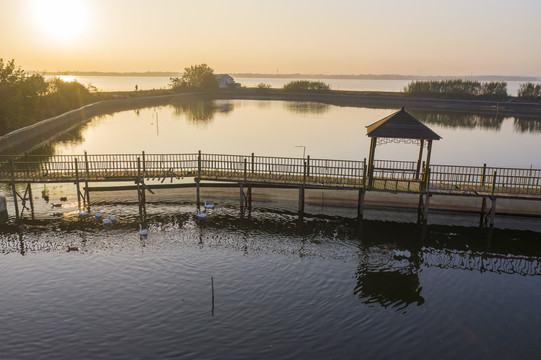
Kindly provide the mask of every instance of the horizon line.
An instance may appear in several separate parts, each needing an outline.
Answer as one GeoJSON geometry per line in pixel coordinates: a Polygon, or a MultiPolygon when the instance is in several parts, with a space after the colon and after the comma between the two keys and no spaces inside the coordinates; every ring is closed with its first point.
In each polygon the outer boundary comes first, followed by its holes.
{"type": "MultiPolygon", "coordinates": [[[[265,73],[243,72],[222,72],[239,77],[283,78],[297,78],[299,77],[329,79],[345,78],[356,79],[392,79],[396,80],[401,79],[407,80],[424,79],[474,79],[478,78],[483,79],[501,79],[530,80],[540,81],[541,77],[526,75],[500,75],[490,74],[484,75],[480,74],[460,75],[422,75],[393,73],[379,74],[336,74],[314,73],[265,73]]],[[[182,75],[182,72],[168,71],[130,71],[126,72],[108,71],[90,71],[68,70],[66,71],[43,71],[42,74],[47,75],[68,75],[91,76],[146,76],[150,77],[161,76],[166,77],[182,75]]],[[[33,73],[41,73],[37,71],[30,71],[33,73]]]]}

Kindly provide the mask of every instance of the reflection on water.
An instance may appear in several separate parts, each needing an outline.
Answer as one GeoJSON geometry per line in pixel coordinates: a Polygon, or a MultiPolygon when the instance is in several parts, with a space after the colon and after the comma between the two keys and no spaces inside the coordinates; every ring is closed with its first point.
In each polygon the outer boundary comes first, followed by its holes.
{"type": "Polygon", "coordinates": [[[509,119],[513,119],[514,127],[515,131],[521,133],[526,132],[537,133],[541,131],[541,119],[537,118],[517,117],[511,117],[499,115],[477,114],[438,112],[418,110],[411,110],[410,113],[415,117],[426,124],[433,124],[440,125],[444,127],[452,128],[475,129],[474,128],[500,130],[504,121],[509,119]]]}
{"type": "Polygon", "coordinates": [[[313,102],[293,101],[284,102],[284,107],[289,111],[296,114],[315,114],[319,115],[324,114],[330,111],[330,105],[322,103],[313,102]]]}
{"type": "MultiPolygon", "coordinates": [[[[251,154],[270,156],[299,157],[298,145],[302,144],[311,158],[328,159],[361,160],[369,155],[369,139],[366,135],[365,127],[389,115],[394,110],[336,106],[311,102],[264,101],[250,100],[209,100],[193,97],[166,103],[164,99],[156,106],[122,111],[96,118],[68,135],[51,143],[41,151],[46,154],[82,154],[85,150],[90,154],[139,153],[193,153],[199,150],[205,153],[226,154],[251,154]]],[[[411,111],[412,115],[428,125],[443,138],[434,145],[431,162],[436,164],[480,166],[484,163],[504,167],[541,167],[539,161],[541,121],[537,119],[507,117],[491,115],[424,111],[411,111]]],[[[377,156],[381,159],[410,161],[417,158],[417,147],[389,144],[378,149],[377,156]]]]}
{"type": "MultiPolygon", "coordinates": [[[[368,221],[359,226],[355,221],[336,217],[306,217],[304,221],[287,212],[255,212],[243,218],[230,208],[218,208],[202,222],[188,208],[173,212],[165,203],[148,219],[149,237],[143,240],[137,235],[138,223],[129,214],[136,212],[126,204],[116,207],[118,223],[107,229],[90,218],[84,221],[63,219],[30,222],[27,227],[3,226],[0,230],[0,269],[6,281],[0,282],[3,310],[0,316],[1,324],[11,324],[10,329],[0,327],[5,358],[50,356],[61,351],[71,357],[112,357],[120,352],[128,357],[165,357],[187,350],[195,358],[221,358],[224,352],[235,358],[327,358],[350,358],[361,351],[370,358],[422,358],[426,341],[431,344],[430,358],[443,358],[439,354],[453,354],[447,358],[467,358],[478,349],[471,344],[471,338],[499,338],[501,329],[535,327],[541,319],[536,307],[541,297],[541,246],[533,233],[495,231],[490,242],[479,229],[430,226],[425,238],[415,225],[368,221]],[[64,347],[65,341],[93,343],[92,347],[64,347]],[[214,278],[215,302],[211,302],[210,276],[214,278]],[[21,349],[20,336],[33,339],[21,349]],[[80,247],[80,251],[66,251],[68,246],[80,247]],[[516,312],[516,299],[520,299],[521,311],[516,312]]],[[[494,351],[515,354],[516,349],[537,349],[536,337],[525,336],[518,330],[505,335],[509,341],[490,346],[494,351]]]]}
{"type": "Polygon", "coordinates": [[[441,125],[445,127],[453,128],[476,129],[474,128],[500,130],[504,117],[500,116],[481,114],[475,114],[453,113],[444,112],[438,113],[429,111],[415,110],[411,110],[410,113],[425,124],[434,124],[441,125]]]}
{"type": "Polygon", "coordinates": [[[174,115],[177,117],[185,116],[188,121],[197,125],[208,125],[213,120],[216,113],[227,114],[234,110],[234,103],[230,101],[195,100],[197,101],[173,105],[174,115]]]}
{"type": "Polygon", "coordinates": [[[514,125],[515,131],[520,132],[536,133],[540,133],[541,131],[541,119],[534,119],[530,118],[516,117],[514,120],[514,125]]]}

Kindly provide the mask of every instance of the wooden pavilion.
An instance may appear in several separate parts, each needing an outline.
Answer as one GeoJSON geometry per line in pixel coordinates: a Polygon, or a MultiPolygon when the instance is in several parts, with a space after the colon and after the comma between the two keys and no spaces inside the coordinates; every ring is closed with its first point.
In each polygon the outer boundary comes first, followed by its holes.
{"type": "Polygon", "coordinates": [[[368,174],[369,184],[373,185],[374,162],[376,147],[378,143],[383,144],[391,142],[415,143],[419,143],[419,154],[416,172],[419,177],[423,155],[423,149],[426,141],[427,145],[427,152],[425,162],[425,168],[429,169],[432,146],[432,141],[441,139],[441,137],[410,114],[402,107],[400,110],[372,124],[367,126],[367,136],[371,138],[368,168],[368,174]]]}
{"type": "MultiPolygon", "coordinates": [[[[414,179],[407,181],[410,185],[412,181],[418,183],[419,198],[418,213],[418,223],[426,224],[427,220],[429,200],[429,186],[428,181],[430,169],[430,162],[432,147],[432,141],[441,139],[441,137],[410,114],[402,107],[400,110],[372,124],[367,126],[367,134],[371,139],[368,168],[368,189],[374,189],[374,182],[375,154],[377,144],[394,143],[402,143],[419,144],[419,154],[414,175],[414,179]],[[422,169],[423,151],[426,142],[427,150],[425,161],[424,168],[422,169]],[[423,170],[423,176],[420,175],[423,170]]],[[[364,202],[364,194],[360,194],[359,202],[364,202]]]]}

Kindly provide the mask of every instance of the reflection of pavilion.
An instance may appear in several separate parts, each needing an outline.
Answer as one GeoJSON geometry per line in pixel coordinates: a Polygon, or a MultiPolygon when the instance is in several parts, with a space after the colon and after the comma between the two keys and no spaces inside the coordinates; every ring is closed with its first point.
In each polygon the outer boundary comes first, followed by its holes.
{"type": "Polygon", "coordinates": [[[360,263],[356,274],[357,284],[354,290],[354,294],[364,299],[366,304],[378,304],[385,308],[390,306],[394,308],[402,309],[412,304],[422,305],[425,301],[421,294],[422,289],[418,274],[420,264],[418,253],[403,251],[401,255],[397,255],[394,250],[390,250],[388,247],[374,246],[364,250],[365,253],[360,263]]]}

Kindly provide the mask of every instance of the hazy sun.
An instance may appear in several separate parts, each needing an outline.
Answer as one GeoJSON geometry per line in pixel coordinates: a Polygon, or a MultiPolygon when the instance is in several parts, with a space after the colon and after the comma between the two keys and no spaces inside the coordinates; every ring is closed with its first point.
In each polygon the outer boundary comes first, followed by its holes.
{"type": "Polygon", "coordinates": [[[32,20],[35,25],[43,36],[51,40],[64,43],[69,42],[76,41],[78,37],[84,34],[89,21],[88,9],[85,0],[31,0],[31,6],[32,20]]]}

